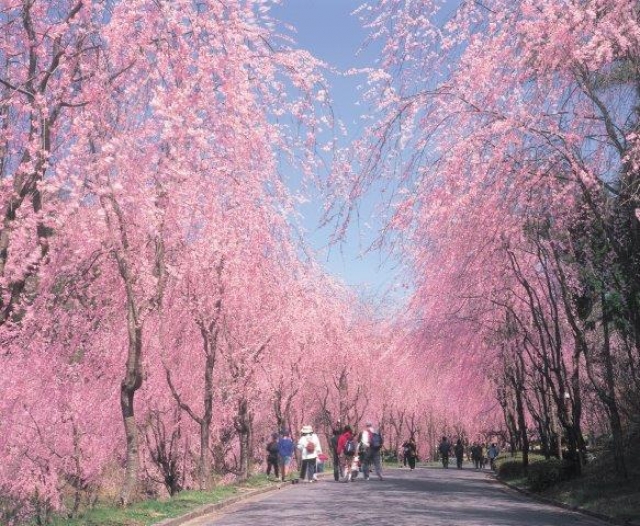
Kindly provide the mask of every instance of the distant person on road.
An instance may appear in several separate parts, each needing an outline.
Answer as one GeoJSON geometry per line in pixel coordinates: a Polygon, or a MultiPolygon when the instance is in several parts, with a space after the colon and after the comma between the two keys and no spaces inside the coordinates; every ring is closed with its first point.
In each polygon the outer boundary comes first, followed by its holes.
{"type": "Polygon", "coordinates": [[[267,464],[266,473],[269,479],[271,472],[272,467],[276,479],[279,479],[279,460],[278,433],[273,433],[270,441],[266,444],[267,458],[267,464]]]}
{"type": "Polygon", "coordinates": [[[287,430],[283,430],[280,438],[278,441],[278,452],[281,475],[281,480],[285,481],[287,476],[290,474],[292,463],[295,451],[295,446],[291,437],[291,433],[287,430]]]}
{"type": "Polygon", "coordinates": [[[451,453],[451,445],[449,441],[446,436],[443,436],[438,449],[441,457],[442,464],[444,469],[448,468],[449,461],[449,457],[451,453]]]}
{"type": "Polygon", "coordinates": [[[381,451],[383,443],[382,436],[379,431],[375,430],[372,423],[367,423],[365,429],[361,434],[361,438],[360,443],[363,454],[362,459],[362,468],[364,479],[369,480],[372,463],[379,480],[383,480],[381,462],[381,451]]]}
{"type": "Polygon", "coordinates": [[[454,451],[456,459],[456,465],[458,469],[462,469],[464,454],[464,447],[462,443],[462,440],[459,438],[456,443],[454,447],[454,451]]]}
{"type": "Polygon", "coordinates": [[[495,461],[499,454],[499,450],[498,446],[494,443],[492,443],[488,450],[488,456],[490,464],[490,468],[491,470],[495,470],[496,468],[495,461]]]}
{"type": "Polygon", "coordinates": [[[403,453],[404,461],[405,465],[409,464],[408,465],[411,470],[415,469],[417,457],[417,445],[414,436],[411,436],[408,441],[403,444],[403,453]]]}
{"type": "Polygon", "coordinates": [[[487,455],[487,448],[485,443],[484,442],[481,446],[481,469],[484,469],[486,465],[487,455]]]}
{"type": "Polygon", "coordinates": [[[318,455],[322,453],[320,442],[317,435],[313,432],[313,428],[309,425],[304,425],[301,430],[301,436],[298,442],[297,447],[301,454],[301,462],[300,479],[309,482],[317,482],[316,470],[316,466],[318,455]]]}
{"type": "Polygon", "coordinates": [[[474,465],[475,469],[481,469],[482,453],[482,448],[478,443],[474,442],[471,448],[471,458],[474,465]]]}

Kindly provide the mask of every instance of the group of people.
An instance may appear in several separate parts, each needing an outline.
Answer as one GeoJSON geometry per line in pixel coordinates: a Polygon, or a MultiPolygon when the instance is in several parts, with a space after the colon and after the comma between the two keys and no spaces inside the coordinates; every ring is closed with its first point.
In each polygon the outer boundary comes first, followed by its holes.
{"type": "MultiPolygon", "coordinates": [[[[486,445],[474,442],[470,449],[470,455],[476,469],[484,469],[487,459],[489,460],[491,469],[495,470],[495,461],[498,456],[500,451],[496,443],[492,443],[487,450],[486,445]]],[[[452,452],[455,455],[457,468],[461,469],[463,464],[465,449],[461,439],[457,440],[456,444],[452,447],[450,442],[447,437],[443,436],[438,448],[442,464],[444,468],[448,468],[449,458],[452,452]]]]}
{"type": "Polygon", "coordinates": [[[383,444],[382,434],[374,428],[372,423],[368,422],[363,430],[357,434],[350,425],[340,426],[335,427],[331,441],[331,448],[333,453],[334,481],[340,481],[349,482],[356,478],[361,470],[364,480],[369,480],[372,468],[378,478],[383,481],[381,453],[383,444]]]}
{"type": "Polygon", "coordinates": [[[486,444],[481,444],[474,442],[470,449],[471,459],[474,464],[475,469],[484,469],[488,458],[491,470],[495,470],[495,461],[500,452],[499,447],[494,442],[487,448],[486,444]]]}
{"type": "Polygon", "coordinates": [[[267,477],[271,477],[272,470],[277,480],[285,481],[290,473],[292,464],[294,459],[295,451],[296,447],[289,431],[283,430],[280,434],[276,433],[272,433],[271,440],[266,444],[267,458],[267,466],[266,471],[267,477]]]}
{"type": "MultiPolygon", "coordinates": [[[[306,425],[301,428],[299,440],[295,444],[290,431],[282,430],[280,434],[273,433],[270,441],[266,444],[267,458],[267,466],[266,471],[267,477],[271,477],[272,470],[277,480],[286,481],[291,474],[293,462],[296,457],[296,449],[300,458],[300,474],[299,479],[309,482],[317,481],[316,469],[318,464],[323,458],[322,447],[319,438],[310,425],[306,425]]],[[[297,482],[298,478],[292,478],[292,482],[297,482]]]]}
{"type": "MultiPolygon", "coordinates": [[[[369,480],[372,469],[380,480],[383,480],[381,454],[383,443],[382,435],[368,422],[364,429],[357,434],[350,425],[340,426],[339,424],[334,428],[330,446],[333,457],[334,480],[348,482],[356,478],[361,471],[365,480],[369,480]]],[[[323,453],[319,438],[310,425],[306,425],[301,428],[299,441],[294,442],[290,432],[283,430],[280,434],[274,433],[266,446],[267,454],[267,476],[270,477],[272,471],[277,479],[284,481],[290,476],[293,462],[298,451],[300,471],[299,479],[308,482],[317,481],[317,465],[327,458],[323,453]]],[[[484,469],[488,458],[491,468],[495,470],[495,460],[500,452],[497,444],[493,443],[488,446],[474,442],[470,449],[470,457],[476,469],[484,469]]],[[[453,446],[447,437],[443,436],[438,448],[443,467],[448,468],[450,455],[455,455],[457,469],[462,469],[465,451],[462,440],[458,439],[453,446]]],[[[416,442],[413,436],[402,445],[403,463],[411,469],[415,469],[418,455],[416,442]]]]}

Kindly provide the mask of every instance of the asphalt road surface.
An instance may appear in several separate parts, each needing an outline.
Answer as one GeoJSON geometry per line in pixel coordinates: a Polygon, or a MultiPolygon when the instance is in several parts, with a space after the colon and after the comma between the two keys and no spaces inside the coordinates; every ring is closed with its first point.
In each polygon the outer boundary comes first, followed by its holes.
{"type": "Polygon", "coordinates": [[[191,521],[183,526],[313,526],[318,525],[381,526],[602,526],[607,523],[559,508],[539,503],[503,486],[487,474],[468,468],[460,470],[454,469],[417,468],[414,472],[407,469],[387,469],[383,482],[372,476],[368,482],[359,478],[350,483],[334,482],[331,473],[316,483],[289,485],[277,491],[264,494],[205,517],[191,521]]]}

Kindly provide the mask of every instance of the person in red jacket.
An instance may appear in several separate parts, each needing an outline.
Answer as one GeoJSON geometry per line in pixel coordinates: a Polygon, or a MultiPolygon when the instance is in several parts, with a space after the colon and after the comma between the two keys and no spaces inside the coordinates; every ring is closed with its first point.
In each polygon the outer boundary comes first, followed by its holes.
{"type": "Polygon", "coordinates": [[[337,453],[339,458],[341,475],[343,479],[347,479],[347,473],[350,468],[350,463],[356,449],[353,443],[353,429],[348,425],[346,425],[341,435],[339,436],[337,444],[337,453]]]}

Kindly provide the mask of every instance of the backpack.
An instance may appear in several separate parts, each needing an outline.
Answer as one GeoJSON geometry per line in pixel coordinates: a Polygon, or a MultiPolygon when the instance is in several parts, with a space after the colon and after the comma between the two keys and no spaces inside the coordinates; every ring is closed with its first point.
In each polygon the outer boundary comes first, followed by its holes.
{"type": "Polygon", "coordinates": [[[355,454],[356,450],[356,446],[353,440],[349,440],[345,443],[344,450],[344,455],[347,456],[352,456],[355,454]]]}
{"type": "Polygon", "coordinates": [[[373,450],[377,450],[381,449],[383,443],[382,436],[378,433],[372,433],[370,440],[370,445],[373,450]]]}
{"type": "Polygon", "coordinates": [[[309,439],[306,444],[305,449],[307,453],[314,453],[316,447],[314,442],[312,441],[314,440],[309,439]]]}

